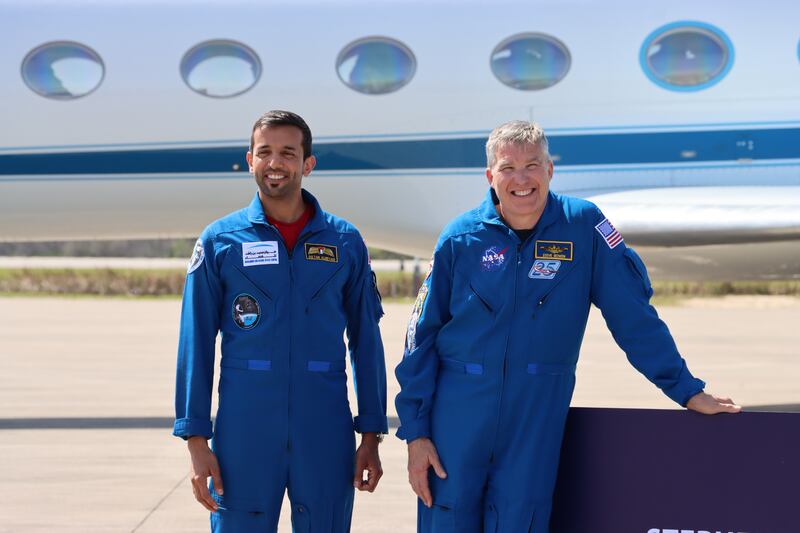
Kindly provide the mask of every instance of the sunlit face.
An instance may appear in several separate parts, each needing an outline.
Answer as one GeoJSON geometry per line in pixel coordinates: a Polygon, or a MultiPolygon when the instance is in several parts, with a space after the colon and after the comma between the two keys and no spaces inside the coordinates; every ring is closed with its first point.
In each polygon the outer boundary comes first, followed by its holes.
{"type": "Polygon", "coordinates": [[[535,223],[544,210],[553,173],[553,164],[539,144],[503,144],[494,149],[495,163],[486,172],[487,179],[500,201],[500,212],[506,221],[512,224],[516,221],[527,222],[531,220],[535,223]]]}
{"type": "Polygon", "coordinates": [[[253,150],[246,155],[250,173],[253,174],[260,191],[262,198],[286,198],[300,194],[302,178],[310,173],[317,162],[312,155],[304,159],[302,144],[302,133],[299,128],[287,125],[256,129],[253,136],[253,150]]]}

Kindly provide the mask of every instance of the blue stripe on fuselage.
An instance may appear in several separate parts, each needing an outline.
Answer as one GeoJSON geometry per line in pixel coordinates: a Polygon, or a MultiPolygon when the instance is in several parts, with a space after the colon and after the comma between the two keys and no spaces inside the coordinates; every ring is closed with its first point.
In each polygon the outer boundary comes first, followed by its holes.
{"type": "MultiPolygon", "coordinates": [[[[800,157],[800,128],[769,129],[553,135],[549,137],[551,153],[558,156],[558,165],[615,165],[669,163],[692,163],[714,161],[793,159],[800,157]]],[[[221,147],[206,146],[190,148],[120,149],[105,151],[76,151],[0,154],[0,175],[48,175],[215,173],[247,169],[245,158],[246,147],[221,147]]],[[[422,140],[374,140],[355,142],[316,142],[313,149],[318,160],[317,170],[341,171],[468,168],[481,168],[485,167],[484,138],[439,138],[422,140]]]]}

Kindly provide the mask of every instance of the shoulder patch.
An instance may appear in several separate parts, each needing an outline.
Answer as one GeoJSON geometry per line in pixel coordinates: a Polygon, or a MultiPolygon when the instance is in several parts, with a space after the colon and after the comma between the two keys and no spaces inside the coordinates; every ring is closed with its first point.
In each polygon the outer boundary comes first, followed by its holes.
{"type": "Polygon", "coordinates": [[[419,290],[406,331],[406,353],[409,353],[416,348],[416,334],[417,326],[425,304],[429,289],[427,283],[423,282],[419,290]]]}
{"type": "Polygon", "coordinates": [[[595,228],[602,237],[610,249],[614,249],[618,245],[623,242],[623,238],[616,228],[612,225],[608,219],[604,218],[600,223],[595,226],[595,228]]]}
{"type": "Polygon", "coordinates": [[[191,273],[195,270],[203,263],[204,259],[204,248],[202,240],[199,237],[195,245],[193,252],[188,264],[187,269],[187,274],[191,273]]]}

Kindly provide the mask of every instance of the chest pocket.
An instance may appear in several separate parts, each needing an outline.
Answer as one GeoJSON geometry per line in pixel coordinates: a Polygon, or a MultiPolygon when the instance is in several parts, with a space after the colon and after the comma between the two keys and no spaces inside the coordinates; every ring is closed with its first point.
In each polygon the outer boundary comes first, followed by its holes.
{"type": "Polygon", "coordinates": [[[306,295],[306,311],[308,312],[313,305],[318,304],[327,294],[335,295],[335,299],[340,306],[343,299],[343,289],[346,282],[346,271],[344,262],[321,265],[305,265],[296,281],[301,284],[300,290],[306,295]]]}
{"type": "MultiPolygon", "coordinates": [[[[450,304],[451,315],[455,318],[461,315],[467,314],[482,321],[493,318],[501,306],[497,299],[498,291],[501,294],[504,277],[498,272],[496,278],[492,280],[485,280],[478,274],[473,273],[469,275],[456,268],[456,275],[453,281],[453,285],[450,304]]],[[[491,276],[496,273],[490,273],[485,276],[491,276]]]]}
{"type": "Polygon", "coordinates": [[[275,295],[279,294],[278,288],[286,277],[286,266],[281,264],[269,265],[262,265],[245,267],[243,263],[243,257],[241,253],[241,245],[233,245],[223,264],[223,269],[227,271],[228,275],[224,276],[226,285],[226,292],[236,293],[249,289],[257,292],[263,297],[272,301],[275,295]],[[248,287],[241,287],[242,283],[248,287]]]}
{"type": "Polygon", "coordinates": [[[234,333],[246,333],[262,331],[274,315],[274,300],[272,292],[263,281],[253,277],[242,264],[242,256],[237,252],[227,254],[222,265],[222,269],[224,288],[221,322],[223,332],[234,333]]]}
{"type": "MultiPolygon", "coordinates": [[[[467,276],[456,269],[450,301],[450,319],[441,329],[436,338],[437,350],[441,359],[441,368],[469,374],[479,375],[483,373],[483,363],[489,349],[489,339],[494,336],[494,329],[500,307],[496,296],[480,278],[483,273],[467,276]]],[[[496,283],[502,284],[503,277],[497,275],[496,283]]],[[[490,272],[487,276],[500,273],[490,272]]]]}

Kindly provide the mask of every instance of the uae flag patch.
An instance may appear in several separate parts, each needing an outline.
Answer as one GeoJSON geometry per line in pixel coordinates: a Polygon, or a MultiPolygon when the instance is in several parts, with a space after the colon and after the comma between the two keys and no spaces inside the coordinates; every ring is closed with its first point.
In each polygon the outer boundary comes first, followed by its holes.
{"type": "Polygon", "coordinates": [[[595,228],[605,241],[609,248],[613,249],[623,241],[621,234],[618,231],[610,222],[607,218],[604,218],[595,228]]]}

